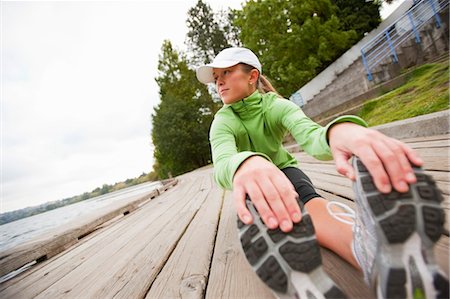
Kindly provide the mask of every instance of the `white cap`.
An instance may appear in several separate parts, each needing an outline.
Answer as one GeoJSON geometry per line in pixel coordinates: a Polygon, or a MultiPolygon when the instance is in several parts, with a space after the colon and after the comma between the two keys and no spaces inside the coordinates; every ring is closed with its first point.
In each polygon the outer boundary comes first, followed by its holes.
{"type": "Polygon", "coordinates": [[[261,65],[259,61],[257,56],[250,50],[246,48],[236,47],[231,48],[227,48],[223,50],[214,58],[213,62],[197,68],[196,73],[197,79],[201,82],[205,84],[210,83],[214,83],[213,68],[227,68],[235,65],[239,63],[244,63],[250,65],[254,67],[261,73],[261,65]]]}

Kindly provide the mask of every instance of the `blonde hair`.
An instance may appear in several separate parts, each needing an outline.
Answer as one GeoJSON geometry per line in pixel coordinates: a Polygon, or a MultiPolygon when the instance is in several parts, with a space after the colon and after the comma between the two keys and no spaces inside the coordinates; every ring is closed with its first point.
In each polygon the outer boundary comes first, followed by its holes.
{"type": "MultiPolygon", "coordinates": [[[[279,94],[267,78],[258,72],[259,74],[257,82],[257,88],[259,92],[265,94],[263,93],[273,92],[277,94],[277,95],[281,97],[279,94]]],[[[243,63],[239,63],[239,64],[244,71],[248,73],[252,70],[257,68],[250,65],[243,63]]]]}

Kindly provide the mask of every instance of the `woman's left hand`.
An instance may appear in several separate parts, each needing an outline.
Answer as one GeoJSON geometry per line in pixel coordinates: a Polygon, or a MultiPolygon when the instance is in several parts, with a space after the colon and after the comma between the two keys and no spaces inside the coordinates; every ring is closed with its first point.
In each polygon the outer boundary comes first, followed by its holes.
{"type": "Polygon", "coordinates": [[[423,162],[414,150],[405,144],[395,139],[389,137],[377,131],[363,127],[353,123],[347,122],[334,125],[330,128],[328,134],[330,147],[334,158],[337,171],[355,181],[355,174],[353,168],[348,160],[354,155],[359,157],[371,175],[378,190],[383,193],[391,193],[392,187],[399,192],[407,192],[409,188],[407,184],[416,183],[416,178],[412,169],[410,162],[417,166],[421,166],[423,162]]]}

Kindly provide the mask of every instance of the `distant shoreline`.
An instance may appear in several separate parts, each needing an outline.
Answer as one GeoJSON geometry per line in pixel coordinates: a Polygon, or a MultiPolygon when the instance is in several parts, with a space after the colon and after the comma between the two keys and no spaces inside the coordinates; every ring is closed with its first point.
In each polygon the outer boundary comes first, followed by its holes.
{"type": "Polygon", "coordinates": [[[147,174],[143,173],[140,177],[132,179],[128,179],[124,182],[120,182],[113,185],[104,184],[101,188],[99,187],[90,192],[85,192],[85,193],[61,200],[47,202],[39,205],[27,207],[21,209],[0,213],[0,225],[6,224],[18,220],[36,215],[62,207],[93,198],[118,191],[127,188],[144,183],[152,182],[157,183],[162,181],[154,181],[149,179],[147,174]]]}

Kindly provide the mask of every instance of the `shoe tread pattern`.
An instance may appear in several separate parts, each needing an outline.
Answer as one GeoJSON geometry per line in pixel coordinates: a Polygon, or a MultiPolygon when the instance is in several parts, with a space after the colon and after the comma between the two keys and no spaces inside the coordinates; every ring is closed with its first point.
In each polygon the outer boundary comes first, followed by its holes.
{"type": "Polygon", "coordinates": [[[315,269],[321,265],[321,256],[319,247],[315,239],[310,241],[299,244],[291,242],[287,242],[280,247],[279,251],[281,255],[290,266],[293,269],[304,273],[308,273],[315,269]]]}
{"type": "Polygon", "coordinates": [[[413,167],[418,182],[412,188],[417,189],[414,196],[411,190],[405,193],[401,193],[394,190],[388,194],[383,194],[377,191],[372,179],[366,168],[358,158],[357,163],[357,169],[360,174],[361,186],[365,193],[371,210],[376,217],[382,216],[388,212],[395,210],[393,215],[379,221],[382,230],[389,243],[393,244],[405,242],[418,228],[416,226],[416,213],[421,213],[424,220],[424,225],[423,230],[428,238],[434,243],[438,240],[443,232],[443,227],[445,220],[445,214],[442,208],[438,206],[424,206],[421,210],[417,210],[413,203],[416,202],[435,205],[441,203],[443,198],[441,193],[432,177],[424,173],[417,167],[413,167]]]}
{"type": "Polygon", "coordinates": [[[340,289],[334,286],[329,290],[329,291],[324,294],[324,297],[327,299],[345,298],[346,296],[340,289]]]}
{"type": "MultiPolygon", "coordinates": [[[[359,159],[356,159],[356,166],[361,183],[361,188],[365,194],[368,204],[386,239],[389,244],[396,244],[405,242],[413,233],[417,231],[423,239],[428,238],[433,244],[437,242],[444,230],[445,214],[440,204],[444,200],[441,192],[437,187],[435,182],[432,177],[424,173],[421,168],[413,167],[414,172],[417,179],[417,183],[410,186],[410,190],[406,193],[400,193],[394,190],[388,194],[382,194],[375,189],[370,175],[365,167],[359,159]],[[419,215],[424,220],[420,222],[415,221],[419,215]],[[424,227],[418,227],[419,223],[424,227]]],[[[389,268],[386,289],[383,290],[383,297],[392,298],[405,298],[407,294],[405,286],[407,272],[402,268],[389,268]]],[[[438,293],[437,298],[448,298],[448,293],[449,283],[446,277],[437,272],[433,275],[434,279],[434,286],[438,293]]]]}
{"type": "Polygon", "coordinates": [[[264,262],[261,267],[256,270],[257,275],[272,289],[278,292],[286,293],[288,285],[288,279],[286,274],[283,270],[278,262],[273,256],[269,256],[264,262]]]}
{"type": "MultiPolygon", "coordinates": [[[[261,231],[255,224],[250,225],[246,225],[238,219],[237,224],[239,230],[245,231],[241,236],[240,241],[246,257],[249,262],[254,268],[256,273],[262,280],[267,285],[273,290],[280,293],[287,293],[288,289],[288,275],[280,264],[279,257],[293,270],[305,273],[309,273],[322,265],[320,248],[314,236],[315,232],[311,218],[308,214],[304,214],[300,223],[294,224],[293,230],[288,233],[282,232],[279,228],[272,230],[266,228],[261,231]],[[279,249],[277,255],[272,254],[268,251],[274,250],[273,246],[279,249]],[[274,245],[267,244],[271,241],[274,245]],[[268,248],[272,246],[272,250],[268,248]]],[[[346,297],[336,285],[326,292],[331,294],[324,297],[329,298],[334,294],[339,294],[338,298],[344,298],[346,297]]],[[[248,207],[253,204],[248,198],[246,201],[248,207]]],[[[252,216],[259,219],[262,222],[261,218],[257,214],[252,216]]]]}
{"type": "Polygon", "coordinates": [[[449,283],[448,279],[439,273],[436,273],[434,276],[433,283],[435,288],[438,292],[437,297],[435,298],[442,299],[446,299],[450,298],[449,295],[449,283]]]}
{"type": "Polygon", "coordinates": [[[398,208],[397,213],[379,222],[382,229],[389,243],[393,244],[396,243],[402,243],[406,241],[412,234],[416,229],[416,219],[415,210],[414,206],[410,205],[403,205],[398,208]]]}
{"type": "Polygon", "coordinates": [[[422,209],[422,214],[424,221],[424,229],[425,233],[432,242],[437,242],[441,236],[444,230],[445,214],[443,210],[438,208],[425,206],[422,209]]]}
{"type": "Polygon", "coordinates": [[[407,297],[406,294],[406,290],[405,286],[406,282],[406,271],[403,269],[390,269],[388,276],[388,279],[389,283],[387,286],[386,294],[387,294],[386,298],[398,299],[402,299],[407,297]]]}

